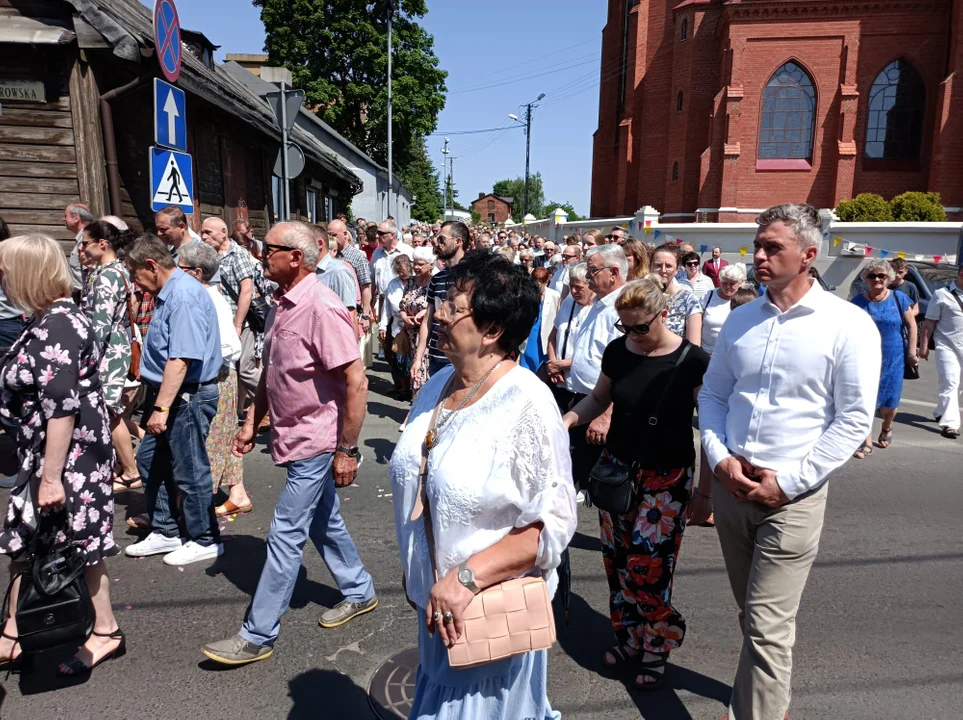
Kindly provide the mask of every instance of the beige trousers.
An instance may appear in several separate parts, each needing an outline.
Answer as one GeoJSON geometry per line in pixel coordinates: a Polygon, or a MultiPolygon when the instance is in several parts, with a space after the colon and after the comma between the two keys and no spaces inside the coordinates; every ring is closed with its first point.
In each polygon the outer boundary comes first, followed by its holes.
{"type": "Polygon", "coordinates": [[[809,573],[816,556],[825,514],[827,483],[813,493],[775,510],[753,502],[734,501],[717,479],[714,483],[713,506],[716,526],[733,594],[740,610],[739,619],[744,637],[730,702],[729,720],[782,720],[790,702],[790,687],[796,615],[809,573]]]}

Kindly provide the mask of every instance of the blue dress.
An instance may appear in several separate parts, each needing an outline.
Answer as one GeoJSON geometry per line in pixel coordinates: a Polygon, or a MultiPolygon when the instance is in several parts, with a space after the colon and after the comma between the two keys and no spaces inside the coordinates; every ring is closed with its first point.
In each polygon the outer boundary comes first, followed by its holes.
{"type": "Polygon", "coordinates": [[[430,637],[424,620],[425,610],[419,607],[419,666],[417,671],[415,695],[409,720],[560,720],[561,714],[552,710],[547,697],[547,650],[530,652],[470,668],[455,669],[449,665],[447,651],[438,634],[430,637]]]}
{"type": "Polygon", "coordinates": [[[894,409],[899,406],[902,391],[904,370],[905,346],[903,335],[903,313],[913,305],[909,297],[900,291],[891,291],[889,296],[881,302],[871,302],[862,294],[855,297],[852,302],[867,311],[874,321],[881,336],[882,348],[882,364],[876,408],[894,409]]]}
{"type": "Polygon", "coordinates": [[[537,372],[541,366],[547,361],[547,354],[542,351],[541,342],[541,338],[542,316],[540,312],[538,317],[531,330],[526,344],[524,352],[520,353],[518,362],[521,366],[526,368],[533,372],[537,372]]]}

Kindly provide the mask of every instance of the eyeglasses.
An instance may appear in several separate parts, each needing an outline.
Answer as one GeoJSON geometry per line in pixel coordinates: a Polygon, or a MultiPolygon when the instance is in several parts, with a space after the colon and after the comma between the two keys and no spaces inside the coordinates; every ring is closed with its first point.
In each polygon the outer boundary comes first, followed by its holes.
{"type": "Polygon", "coordinates": [[[437,317],[446,322],[451,323],[459,313],[471,312],[471,308],[460,308],[451,300],[445,300],[440,303],[438,311],[436,314],[437,317]]]}
{"type": "Polygon", "coordinates": [[[867,275],[867,278],[872,280],[889,279],[888,274],[882,273],[875,273],[867,275]]]}
{"type": "Polygon", "coordinates": [[[579,255],[573,254],[565,254],[563,253],[561,257],[565,260],[577,259],[579,255]]]}
{"type": "Polygon", "coordinates": [[[687,262],[684,264],[688,267],[698,267],[699,265],[699,261],[693,261],[691,262],[687,262]]]}
{"type": "Polygon", "coordinates": [[[611,270],[611,267],[588,267],[585,274],[589,277],[593,277],[600,272],[607,270],[611,270]]]}
{"type": "Polygon", "coordinates": [[[616,329],[624,334],[628,334],[632,333],[642,335],[647,335],[652,324],[661,313],[661,311],[653,316],[648,322],[636,325],[624,325],[621,321],[617,321],[614,326],[616,329]]]}
{"type": "Polygon", "coordinates": [[[393,235],[393,231],[386,231],[376,230],[376,235],[378,236],[393,235]]]}
{"type": "Polygon", "coordinates": [[[84,239],[80,241],[80,246],[85,249],[90,245],[93,244],[100,242],[98,240],[88,239],[84,239]]]}
{"type": "Polygon", "coordinates": [[[184,271],[187,271],[198,270],[199,268],[195,266],[190,266],[182,265],[178,264],[178,268],[184,271]]]}
{"type": "Polygon", "coordinates": [[[297,249],[289,246],[279,245],[264,243],[263,246],[265,250],[265,257],[269,256],[278,251],[285,251],[290,252],[297,249]]]}

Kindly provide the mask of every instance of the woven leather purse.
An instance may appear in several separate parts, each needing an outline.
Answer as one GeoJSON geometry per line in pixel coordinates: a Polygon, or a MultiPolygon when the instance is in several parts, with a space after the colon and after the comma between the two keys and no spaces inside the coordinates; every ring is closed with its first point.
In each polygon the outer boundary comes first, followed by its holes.
{"type": "MultiPolygon", "coordinates": [[[[514,655],[551,648],[556,640],[555,621],[547,584],[543,577],[522,577],[501,582],[479,592],[466,608],[464,619],[464,632],[448,651],[450,667],[470,667],[495,661],[514,655]]],[[[432,569],[437,583],[438,576],[435,558],[435,548],[427,488],[427,462],[430,449],[425,442],[422,452],[419,493],[432,569]]],[[[442,397],[428,426],[434,427],[436,417],[447,393],[443,392],[442,397]]],[[[419,509],[416,504],[415,516],[419,509]]]]}

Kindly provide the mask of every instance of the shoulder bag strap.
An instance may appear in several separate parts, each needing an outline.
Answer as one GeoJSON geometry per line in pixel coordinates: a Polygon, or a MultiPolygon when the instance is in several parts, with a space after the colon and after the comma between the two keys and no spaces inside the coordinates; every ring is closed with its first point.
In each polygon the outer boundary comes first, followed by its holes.
{"type": "Polygon", "coordinates": [[[954,297],[959,305],[963,312],[963,299],[961,299],[960,294],[954,289],[949,290],[950,294],[954,297]]]}
{"type": "Polygon", "coordinates": [[[565,359],[568,345],[569,338],[571,334],[571,325],[573,320],[576,307],[578,307],[578,303],[573,299],[573,301],[566,327],[566,330],[561,353],[558,359],[565,359]]]}
{"type": "Polygon", "coordinates": [[[121,277],[127,293],[127,300],[126,302],[132,337],[132,342],[137,342],[137,334],[132,303],[132,294],[131,289],[126,277],[124,275],[121,271],[121,277]]]}
{"type": "Polygon", "coordinates": [[[715,290],[713,288],[706,296],[705,301],[702,306],[703,312],[705,312],[709,305],[714,294],[715,290]]]}
{"type": "Polygon", "coordinates": [[[693,345],[684,339],[684,346],[680,355],[673,367],[668,379],[664,385],[659,398],[652,412],[652,414],[647,420],[642,432],[639,445],[639,450],[633,464],[637,464],[643,452],[647,447],[652,430],[658,425],[659,417],[670,389],[673,383],[679,368],[684,361],[693,345]]]}

